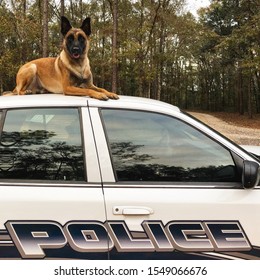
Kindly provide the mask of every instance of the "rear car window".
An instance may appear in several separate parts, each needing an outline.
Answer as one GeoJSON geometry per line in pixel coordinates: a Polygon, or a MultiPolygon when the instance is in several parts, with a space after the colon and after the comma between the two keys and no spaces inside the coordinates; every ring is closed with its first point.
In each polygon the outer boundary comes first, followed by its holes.
{"type": "Polygon", "coordinates": [[[118,181],[166,181],[189,182],[233,182],[238,181],[236,167],[230,152],[222,146],[210,138],[191,126],[173,117],[157,113],[140,111],[103,109],[102,114],[113,161],[115,171],[118,181]]]}
{"type": "Polygon", "coordinates": [[[6,114],[0,141],[0,179],[26,179],[49,180],[65,180],[80,181],[85,180],[82,142],[80,124],[80,116],[77,108],[45,108],[41,109],[27,109],[9,110],[6,114]]]}

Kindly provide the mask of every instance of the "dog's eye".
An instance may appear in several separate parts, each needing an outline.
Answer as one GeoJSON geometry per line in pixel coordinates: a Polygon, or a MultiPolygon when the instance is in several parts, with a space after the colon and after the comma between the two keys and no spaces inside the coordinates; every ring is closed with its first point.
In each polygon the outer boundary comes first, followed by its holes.
{"type": "Polygon", "coordinates": [[[78,37],[78,41],[82,43],[86,42],[85,41],[85,38],[83,36],[79,35],[78,37]]]}
{"type": "Polygon", "coordinates": [[[74,41],[74,37],[75,36],[72,35],[68,36],[67,40],[70,42],[73,42],[74,41]]]}

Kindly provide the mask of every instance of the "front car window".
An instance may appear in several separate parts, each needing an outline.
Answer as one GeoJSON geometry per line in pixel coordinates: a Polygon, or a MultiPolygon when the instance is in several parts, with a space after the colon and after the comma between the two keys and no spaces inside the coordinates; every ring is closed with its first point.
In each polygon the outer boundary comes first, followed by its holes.
{"type": "Polygon", "coordinates": [[[73,180],[81,181],[85,179],[82,143],[81,136],[79,112],[77,108],[48,108],[44,109],[27,109],[11,110],[7,111],[0,141],[0,178],[5,179],[26,179],[49,180],[73,180]]]}
{"type": "Polygon", "coordinates": [[[102,113],[103,119],[112,155],[116,176],[119,181],[165,181],[188,182],[233,182],[238,181],[237,177],[236,167],[230,152],[219,144],[196,129],[185,123],[175,118],[166,115],[149,112],[125,110],[102,109],[102,113]]]}

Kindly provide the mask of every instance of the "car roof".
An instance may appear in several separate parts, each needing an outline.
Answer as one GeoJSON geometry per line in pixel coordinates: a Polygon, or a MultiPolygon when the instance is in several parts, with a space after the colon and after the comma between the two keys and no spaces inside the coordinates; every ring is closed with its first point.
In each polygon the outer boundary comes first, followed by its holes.
{"type": "Polygon", "coordinates": [[[113,100],[103,101],[83,96],[84,97],[74,96],[67,96],[60,94],[35,94],[31,95],[24,95],[4,96],[0,96],[0,109],[9,108],[47,107],[50,106],[52,107],[57,106],[63,107],[74,106],[85,106],[107,108],[124,108],[144,110],[159,111],[165,111],[172,110],[170,111],[180,112],[179,108],[175,106],[159,101],[147,98],[128,96],[120,96],[118,100],[113,100]]]}
{"type": "Polygon", "coordinates": [[[123,96],[121,95],[118,100],[111,100],[100,102],[99,100],[95,99],[89,99],[89,106],[92,107],[113,108],[119,108],[145,110],[158,111],[169,110],[173,111],[180,112],[180,109],[177,107],[164,102],[152,99],[140,97],[128,96],[123,96]]]}
{"type": "Polygon", "coordinates": [[[21,95],[5,96],[1,96],[0,99],[0,106],[2,109],[5,108],[21,108],[36,107],[61,106],[87,106],[87,99],[84,97],[79,97],[65,96],[61,94],[33,94],[31,95],[21,95]]]}

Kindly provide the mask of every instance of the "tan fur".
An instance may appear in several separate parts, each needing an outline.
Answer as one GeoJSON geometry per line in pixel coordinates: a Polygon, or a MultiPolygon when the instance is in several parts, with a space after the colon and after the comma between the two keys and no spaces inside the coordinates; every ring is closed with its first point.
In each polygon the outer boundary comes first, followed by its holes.
{"type": "Polygon", "coordinates": [[[114,93],[109,92],[103,88],[99,88],[94,85],[88,56],[89,43],[90,43],[88,36],[80,29],[72,28],[64,38],[63,49],[57,58],[43,58],[31,61],[22,66],[17,73],[16,82],[16,86],[12,94],[22,95],[32,93],[39,93],[48,92],[60,94],[80,96],[89,96],[97,99],[106,100],[109,98],[118,99],[118,96],[114,93]],[[78,36],[79,34],[85,38],[87,45],[84,53],[80,58],[76,60],[71,57],[66,46],[66,41],[69,35],[78,36]]]}

